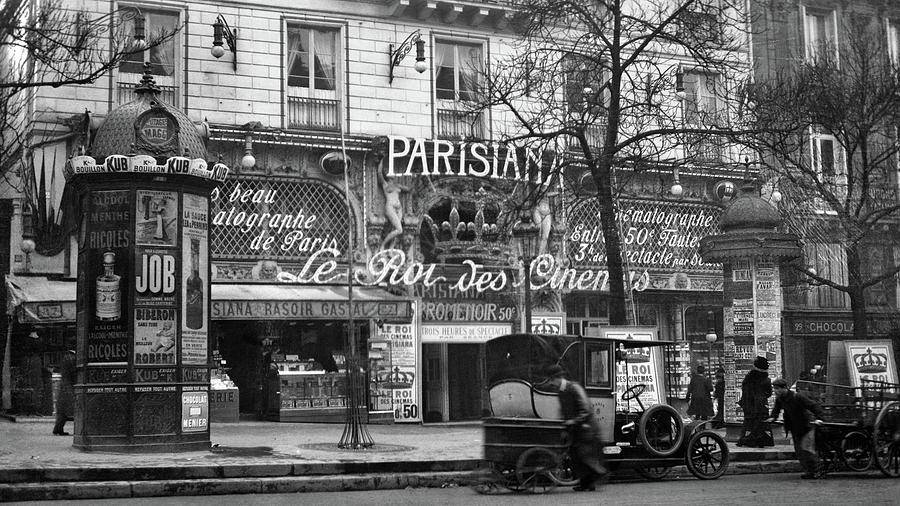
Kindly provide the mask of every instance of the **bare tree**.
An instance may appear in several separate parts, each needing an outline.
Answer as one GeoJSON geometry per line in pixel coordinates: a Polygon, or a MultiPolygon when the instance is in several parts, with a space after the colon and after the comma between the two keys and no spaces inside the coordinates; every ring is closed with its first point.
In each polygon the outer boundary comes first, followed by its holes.
{"type": "Polygon", "coordinates": [[[817,58],[782,69],[769,80],[748,86],[747,108],[755,133],[745,139],[768,160],[766,168],[785,198],[781,206],[788,227],[806,242],[808,256],[818,257],[819,263],[836,267],[825,271],[797,265],[800,276],[815,285],[836,290],[841,298],[848,296],[853,315],[855,338],[866,338],[866,304],[883,281],[892,284],[900,267],[896,223],[900,210],[897,192],[897,126],[900,119],[900,72],[888,55],[883,28],[876,19],[866,16],[852,15],[844,18],[839,60],[833,46],[820,48],[817,58]]]}
{"type": "Polygon", "coordinates": [[[509,52],[512,56],[493,63],[482,84],[483,108],[490,108],[509,128],[500,134],[508,141],[542,145],[575,154],[557,168],[565,173],[573,164],[589,171],[595,184],[607,262],[611,300],[610,324],[625,324],[627,302],[617,210],[618,193],[629,174],[648,169],[669,169],[705,161],[721,163],[723,145],[715,135],[730,131],[733,101],[726,100],[748,73],[746,23],[743,0],[519,0],[512,3],[519,13],[513,21],[517,36],[509,52]],[[699,90],[718,99],[709,107],[697,96],[684,96],[699,90]],[[683,89],[691,77],[692,90],[683,89]]]}
{"type": "Polygon", "coordinates": [[[177,30],[163,30],[147,34],[140,33],[142,24],[135,19],[141,12],[134,9],[125,8],[109,13],[97,14],[71,8],[62,0],[53,0],[37,2],[28,0],[10,0],[0,4],[0,133],[0,172],[8,183],[13,183],[10,177],[23,159],[27,149],[42,139],[35,139],[34,123],[39,111],[34,110],[33,99],[41,89],[90,84],[107,74],[131,56],[164,43],[173,37],[177,30]]]}

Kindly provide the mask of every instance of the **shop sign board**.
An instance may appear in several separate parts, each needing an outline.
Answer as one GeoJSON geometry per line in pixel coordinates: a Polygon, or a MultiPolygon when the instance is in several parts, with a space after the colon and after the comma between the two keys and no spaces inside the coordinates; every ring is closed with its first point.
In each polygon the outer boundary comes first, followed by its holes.
{"type": "Polygon", "coordinates": [[[872,340],[870,341],[845,341],[844,345],[846,350],[847,363],[850,371],[851,386],[856,387],[862,386],[862,380],[871,380],[892,383],[898,383],[898,374],[894,356],[893,344],[891,340],[872,340]]]}
{"type": "MultiPolygon", "coordinates": [[[[219,320],[278,319],[339,319],[350,316],[350,305],[349,301],[277,300],[259,300],[251,301],[229,300],[213,300],[211,307],[212,318],[219,320]]],[[[353,300],[353,316],[361,318],[386,319],[407,319],[411,317],[410,305],[408,301],[363,301],[353,300]]]]}
{"type": "Polygon", "coordinates": [[[483,343],[500,336],[512,333],[512,326],[507,324],[429,324],[420,326],[422,330],[421,343],[483,343]]]}
{"type": "MultiPolygon", "coordinates": [[[[719,265],[703,263],[699,253],[699,242],[702,237],[718,233],[718,224],[721,210],[713,206],[683,203],[654,202],[639,200],[622,200],[617,217],[617,225],[621,231],[622,253],[623,259],[629,267],[639,271],[648,270],[682,274],[715,271],[719,265]]],[[[595,198],[584,202],[574,209],[569,220],[566,238],[570,259],[574,265],[578,267],[606,265],[606,253],[601,224],[599,203],[595,198]]],[[[660,286],[665,289],[689,289],[689,278],[670,286],[660,286]]]]}
{"type": "Polygon", "coordinates": [[[417,372],[419,349],[416,338],[416,326],[412,324],[383,324],[377,330],[377,334],[369,343],[370,351],[369,356],[372,363],[371,371],[373,386],[373,397],[377,398],[376,410],[389,410],[393,412],[395,422],[421,422],[421,410],[418,400],[419,380],[417,372]],[[380,357],[373,360],[373,356],[380,357]]]}

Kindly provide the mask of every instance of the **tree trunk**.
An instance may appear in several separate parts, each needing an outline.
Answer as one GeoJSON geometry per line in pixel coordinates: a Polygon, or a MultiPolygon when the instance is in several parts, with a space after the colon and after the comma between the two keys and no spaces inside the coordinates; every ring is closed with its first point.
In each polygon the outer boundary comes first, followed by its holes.
{"type": "Polygon", "coordinates": [[[866,304],[864,291],[861,285],[862,278],[861,271],[861,262],[858,245],[853,244],[846,247],[848,275],[848,293],[850,301],[854,327],[854,339],[866,339],[868,334],[867,320],[866,315],[866,304]]]}
{"type": "Polygon", "coordinates": [[[606,252],[609,290],[610,294],[609,321],[611,325],[627,325],[625,286],[620,237],[616,220],[616,214],[611,175],[612,169],[609,156],[602,156],[596,165],[592,175],[597,185],[600,210],[600,219],[606,252]]]}

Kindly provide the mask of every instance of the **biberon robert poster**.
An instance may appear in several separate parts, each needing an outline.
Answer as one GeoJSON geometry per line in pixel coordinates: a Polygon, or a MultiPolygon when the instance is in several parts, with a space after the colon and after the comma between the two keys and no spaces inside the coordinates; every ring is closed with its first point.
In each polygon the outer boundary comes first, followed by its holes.
{"type": "Polygon", "coordinates": [[[181,321],[182,349],[182,364],[205,365],[208,361],[208,271],[208,203],[205,197],[184,193],[182,224],[182,317],[181,321]]]}
{"type": "Polygon", "coordinates": [[[135,308],[134,345],[134,366],[151,365],[175,365],[176,340],[175,309],[149,308],[135,308]]]}

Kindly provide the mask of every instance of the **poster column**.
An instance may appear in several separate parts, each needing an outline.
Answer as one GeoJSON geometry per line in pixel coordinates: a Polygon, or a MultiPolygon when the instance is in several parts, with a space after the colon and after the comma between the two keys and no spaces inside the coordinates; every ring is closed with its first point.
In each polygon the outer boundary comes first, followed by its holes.
{"type": "Polygon", "coordinates": [[[81,449],[105,451],[195,451],[209,448],[209,362],[207,340],[209,322],[208,207],[209,192],[227,173],[227,168],[207,170],[205,160],[173,157],[158,166],[154,157],[110,155],[101,165],[89,157],[73,157],[66,169],[67,184],[72,185],[79,196],[82,217],[79,235],[79,268],[77,292],[78,360],[74,446],[81,449]]]}

